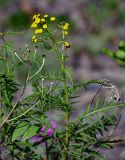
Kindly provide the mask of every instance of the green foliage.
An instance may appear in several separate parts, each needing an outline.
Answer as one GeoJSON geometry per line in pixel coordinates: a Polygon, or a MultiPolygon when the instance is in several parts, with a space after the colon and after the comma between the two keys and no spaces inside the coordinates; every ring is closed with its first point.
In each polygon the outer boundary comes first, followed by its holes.
{"type": "Polygon", "coordinates": [[[124,67],[125,63],[125,42],[124,41],[120,41],[119,45],[117,50],[115,51],[114,52],[109,50],[110,49],[105,48],[104,47],[103,52],[107,55],[112,58],[121,65],[123,65],[124,67]]]}
{"type": "Polygon", "coordinates": [[[1,98],[6,99],[7,100],[8,98],[9,102],[12,102],[14,95],[14,94],[17,90],[18,89],[17,84],[13,81],[13,77],[11,76],[9,76],[5,74],[0,74],[0,84],[1,98]]]}
{"type": "Polygon", "coordinates": [[[30,126],[24,134],[23,137],[23,141],[25,141],[30,138],[34,136],[34,134],[35,136],[39,128],[40,127],[35,126],[30,126]]]}
{"type": "Polygon", "coordinates": [[[105,101],[101,104],[103,105],[99,107],[98,100],[96,104],[96,105],[91,108],[92,107],[87,107],[86,111],[72,123],[71,124],[71,131],[70,135],[72,149],[70,155],[73,158],[78,160],[83,159],[98,159],[102,158],[102,154],[101,156],[100,151],[103,148],[112,148],[112,144],[117,142],[121,142],[123,140],[110,140],[110,136],[108,136],[105,138],[103,138],[103,136],[105,137],[105,132],[108,132],[111,126],[115,126],[117,123],[118,119],[118,115],[114,112],[116,112],[116,110],[112,108],[116,107],[121,106],[123,105],[121,104],[112,103],[108,105],[105,102],[105,101]],[[77,146],[77,150],[76,148],[77,146]]]}
{"type": "Polygon", "coordinates": [[[12,142],[16,140],[18,138],[22,136],[27,130],[29,126],[30,125],[26,122],[21,122],[15,129],[13,134],[12,137],[12,142]]]}

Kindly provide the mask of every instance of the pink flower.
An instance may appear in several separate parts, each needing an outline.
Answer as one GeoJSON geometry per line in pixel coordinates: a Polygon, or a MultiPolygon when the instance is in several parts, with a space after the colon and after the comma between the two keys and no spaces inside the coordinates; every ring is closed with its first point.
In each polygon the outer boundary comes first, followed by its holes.
{"type": "Polygon", "coordinates": [[[57,124],[56,121],[52,120],[51,123],[52,128],[55,129],[59,126],[57,124]]]}
{"type": "Polygon", "coordinates": [[[42,137],[41,137],[37,135],[36,135],[32,137],[31,140],[32,143],[39,142],[42,140],[42,137]]]}
{"type": "Polygon", "coordinates": [[[46,127],[44,124],[40,130],[40,132],[44,132],[46,127]]]}
{"type": "Polygon", "coordinates": [[[47,133],[48,136],[52,136],[54,134],[54,130],[52,128],[48,128],[47,133]]]}

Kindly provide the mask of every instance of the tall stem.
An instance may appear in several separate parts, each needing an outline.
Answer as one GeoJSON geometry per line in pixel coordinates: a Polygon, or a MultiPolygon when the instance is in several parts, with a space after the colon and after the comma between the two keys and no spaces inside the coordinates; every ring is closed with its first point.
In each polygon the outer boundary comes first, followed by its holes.
{"type": "Polygon", "coordinates": [[[66,124],[65,128],[66,132],[65,139],[64,154],[64,160],[68,160],[68,153],[69,139],[69,94],[67,84],[65,70],[65,65],[64,54],[63,52],[60,56],[60,53],[57,47],[56,46],[55,51],[56,53],[61,66],[61,71],[63,75],[63,82],[65,93],[65,101],[66,107],[65,116],[66,124]]]}
{"type": "MultiPolygon", "coordinates": [[[[64,58],[65,52],[62,52],[60,55],[60,52],[57,46],[55,41],[50,34],[49,32],[50,39],[51,37],[53,44],[54,42],[55,47],[55,51],[57,55],[57,57],[60,63],[61,67],[61,71],[63,75],[63,82],[65,93],[65,101],[66,107],[65,116],[66,124],[65,128],[66,132],[65,139],[64,154],[64,160],[68,160],[68,154],[69,138],[69,94],[67,84],[66,78],[65,67],[65,60],[64,58]]],[[[63,34],[63,41],[64,39],[64,32],[63,34]]]]}
{"type": "Polygon", "coordinates": [[[68,160],[68,152],[69,138],[69,94],[67,86],[66,77],[65,72],[65,68],[64,55],[62,54],[61,64],[61,68],[63,75],[63,81],[65,92],[65,96],[66,110],[65,114],[66,126],[66,137],[65,141],[66,145],[64,156],[64,160],[68,160]]]}

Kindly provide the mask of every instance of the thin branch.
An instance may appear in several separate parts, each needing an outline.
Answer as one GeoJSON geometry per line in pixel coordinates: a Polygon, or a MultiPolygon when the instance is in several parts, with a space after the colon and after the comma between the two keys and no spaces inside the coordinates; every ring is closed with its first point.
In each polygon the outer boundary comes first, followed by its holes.
{"type": "Polygon", "coordinates": [[[110,139],[110,138],[117,128],[120,122],[122,115],[120,114],[119,118],[116,125],[115,126],[112,130],[113,131],[109,132],[108,139],[110,139]]]}
{"type": "Polygon", "coordinates": [[[20,118],[25,115],[37,105],[40,101],[37,101],[33,106],[26,111],[20,115],[16,117],[9,120],[8,121],[8,122],[13,121],[19,118],[20,118]]]}
{"type": "Polygon", "coordinates": [[[92,105],[97,95],[98,95],[102,88],[103,84],[102,83],[99,89],[98,89],[93,98],[90,104],[90,107],[92,105]]]}
{"type": "Polygon", "coordinates": [[[37,72],[27,79],[30,80],[31,79],[39,73],[42,69],[45,63],[45,58],[43,58],[43,61],[41,66],[37,72]]]}
{"type": "Polygon", "coordinates": [[[81,120],[80,121],[84,118],[97,113],[100,112],[107,110],[111,109],[109,108],[121,107],[125,105],[124,103],[121,103],[117,105],[113,104],[109,106],[101,108],[99,108],[99,109],[84,115],[83,116],[81,120]]]}

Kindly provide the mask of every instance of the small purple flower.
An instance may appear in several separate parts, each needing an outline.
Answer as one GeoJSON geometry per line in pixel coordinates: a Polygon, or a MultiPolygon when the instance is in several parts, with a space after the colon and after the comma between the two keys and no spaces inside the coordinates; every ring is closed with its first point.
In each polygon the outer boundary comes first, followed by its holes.
{"type": "Polygon", "coordinates": [[[48,128],[47,133],[48,136],[52,136],[54,134],[54,130],[52,128],[48,128]]]}
{"type": "Polygon", "coordinates": [[[40,132],[44,132],[46,127],[44,124],[40,130],[40,132]]]}
{"type": "Polygon", "coordinates": [[[59,126],[57,124],[56,121],[52,120],[51,123],[52,128],[55,129],[59,126]]]}
{"type": "Polygon", "coordinates": [[[36,135],[32,137],[31,140],[32,143],[39,142],[42,140],[42,137],[41,137],[37,135],[36,135]]]}

